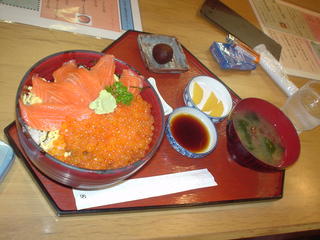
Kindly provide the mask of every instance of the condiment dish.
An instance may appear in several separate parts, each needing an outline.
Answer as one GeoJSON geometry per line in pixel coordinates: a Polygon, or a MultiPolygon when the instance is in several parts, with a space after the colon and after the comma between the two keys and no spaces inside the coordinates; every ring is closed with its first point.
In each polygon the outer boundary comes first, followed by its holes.
{"type": "Polygon", "coordinates": [[[174,110],[169,116],[167,120],[165,131],[168,140],[173,148],[181,154],[190,158],[201,158],[206,156],[212,152],[216,147],[218,138],[216,129],[214,125],[208,117],[204,113],[199,110],[195,108],[189,107],[181,107],[174,110]]]}
{"type": "Polygon", "coordinates": [[[219,122],[226,118],[230,112],[232,108],[232,99],[230,94],[226,87],[219,81],[211,77],[207,76],[196,76],[190,80],[185,89],[183,96],[185,104],[188,106],[196,108],[203,112],[210,118],[212,122],[219,122]]]}
{"type": "Polygon", "coordinates": [[[147,34],[143,33],[139,34],[137,39],[139,48],[141,55],[143,61],[149,70],[156,73],[180,73],[185,72],[189,70],[189,66],[185,55],[182,47],[177,38],[171,36],[155,34],[147,34]]]}

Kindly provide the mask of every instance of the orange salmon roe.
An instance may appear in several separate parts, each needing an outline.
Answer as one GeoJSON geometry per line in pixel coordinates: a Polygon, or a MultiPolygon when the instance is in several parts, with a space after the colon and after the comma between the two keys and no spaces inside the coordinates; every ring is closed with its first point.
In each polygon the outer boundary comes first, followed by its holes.
{"type": "Polygon", "coordinates": [[[101,170],[118,168],[123,167],[136,161],[144,157],[152,139],[154,127],[154,119],[151,113],[151,105],[145,101],[139,95],[132,101],[130,106],[122,105],[118,105],[113,113],[105,114],[92,114],[89,119],[80,120],[69,119],[63,123],[58,139],[54,141],[53,146],[49,151],[50,154],[64,162],[83,168],[101,170]]]}

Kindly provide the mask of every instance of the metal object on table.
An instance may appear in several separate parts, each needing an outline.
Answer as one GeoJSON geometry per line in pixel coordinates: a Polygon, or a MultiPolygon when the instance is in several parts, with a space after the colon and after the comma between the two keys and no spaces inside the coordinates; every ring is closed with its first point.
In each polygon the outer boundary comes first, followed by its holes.
{"type": "Polygon", "coordinates": [[[278,61],[280,59],[281,51],[282,46],[272,39],[260,30],[231,9],[218,0],[206,0],[202,7],[200,11],[202,15],[212,22],[218,25],[222,28],[227,32],[233,35],[240,40],[245,43],[250,47],[253,48],[260,44],[264,44],[267,48],[278,61]]]}

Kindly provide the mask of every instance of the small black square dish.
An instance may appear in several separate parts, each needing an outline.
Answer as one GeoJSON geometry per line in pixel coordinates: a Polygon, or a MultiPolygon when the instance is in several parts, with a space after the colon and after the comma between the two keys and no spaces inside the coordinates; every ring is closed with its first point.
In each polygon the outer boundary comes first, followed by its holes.
{"type": "Polygon", "coordinates": [[[144,62],[149,70],[156,73],[180,73],[190,70],[186,60],[186,57],[180,44],[176,38],[171,36],[152,34],[138,34],[138,43],[141,55],[144,62]]]}

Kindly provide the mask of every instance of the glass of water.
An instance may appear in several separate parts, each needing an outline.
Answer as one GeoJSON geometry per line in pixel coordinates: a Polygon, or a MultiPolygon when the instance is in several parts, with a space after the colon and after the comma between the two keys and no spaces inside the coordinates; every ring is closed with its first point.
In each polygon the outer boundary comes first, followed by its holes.
{"type": "Polygon", "coordinates": [[[320,125],[320,81],[310,81],[307,83],[292,95],[288,98],[282,110],[292,122],[298,132],[300,133],[303,131],[310,130],[320,125]]]}

